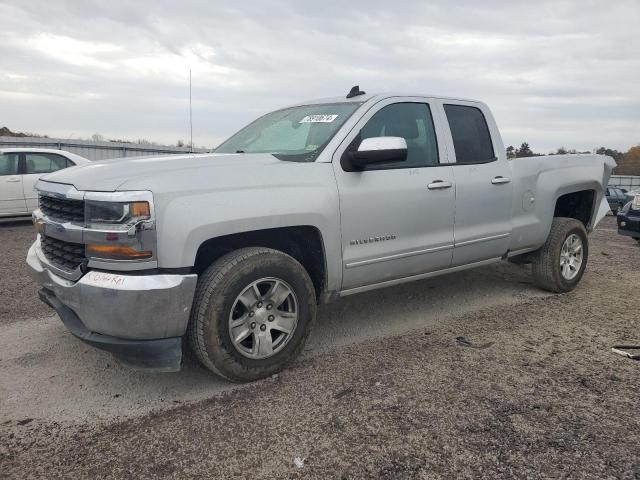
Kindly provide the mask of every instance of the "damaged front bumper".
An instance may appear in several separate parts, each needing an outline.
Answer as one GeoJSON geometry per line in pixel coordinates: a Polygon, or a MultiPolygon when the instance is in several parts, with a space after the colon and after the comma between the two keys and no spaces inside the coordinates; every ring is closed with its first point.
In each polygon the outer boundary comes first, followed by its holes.
{"type": "Polygon", "coordinates": [[[197,280],[197,274],[123,274],[91,270],[75,282],[62,278],[51,269],[36,240],[28,252],[27,264],[30,274],[41,287],[39,297],[56,311],[69,331],[81,340],[93,346],[110,352],[122,363],[132,367],[162,371],[176,371],[180,369],[182,352],[182,337],[186,331],[197,280]]]}

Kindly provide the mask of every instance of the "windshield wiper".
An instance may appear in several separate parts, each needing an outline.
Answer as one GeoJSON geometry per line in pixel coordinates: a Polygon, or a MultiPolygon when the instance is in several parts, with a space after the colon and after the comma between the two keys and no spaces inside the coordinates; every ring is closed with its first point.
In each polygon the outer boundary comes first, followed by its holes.
{"type": "Polygon", "coordinates": [[[236,153],[245,153],[245,151],[243,150],[236,150],[235,154],[236,153]]]}

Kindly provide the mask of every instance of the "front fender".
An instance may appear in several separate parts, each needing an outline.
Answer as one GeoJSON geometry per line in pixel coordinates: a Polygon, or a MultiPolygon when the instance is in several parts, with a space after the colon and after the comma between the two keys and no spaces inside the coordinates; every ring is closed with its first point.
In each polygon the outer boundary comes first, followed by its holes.
{"type": "Polygon", "coordinates": [[[180,268],[193,266],[200,246],[208,240],[222,236],[252,231],[284,227],[309,226],[316,228],[320,233],[325,249],[328,289],[337,289],[341,282],[341,251],[338,196],[332,174],[324,181],[316,183],[302,182],[292,185],[268,186],[208,191],[200,191],[161,196],[158,203],[158,263],[160,268],[180,268]]]}

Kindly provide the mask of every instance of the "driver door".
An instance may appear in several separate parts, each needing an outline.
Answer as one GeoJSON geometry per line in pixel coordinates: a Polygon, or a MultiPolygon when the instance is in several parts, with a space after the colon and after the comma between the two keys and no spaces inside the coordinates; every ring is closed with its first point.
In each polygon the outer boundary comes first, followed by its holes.
{"type": "Polygon", "coordinates": [[[446,268],[451,265],[453,249],[453,230],[455,195],[452,167],[446,163],[446,156],[438,147],[443,134],[436,129],[433,119],[436,109],[427,99],[407,96],[406,100],[388,99],[374,106],[359,122],[335,153],[333,163],[339,191],[340,202],[343,260],[343,291],[446,268]],[[362,171],[352,171],[343,153],[357,148],[363,139],[381,136],[403,137],[407,143],[407,159],[402,162],[369,165],[362,171]]]}

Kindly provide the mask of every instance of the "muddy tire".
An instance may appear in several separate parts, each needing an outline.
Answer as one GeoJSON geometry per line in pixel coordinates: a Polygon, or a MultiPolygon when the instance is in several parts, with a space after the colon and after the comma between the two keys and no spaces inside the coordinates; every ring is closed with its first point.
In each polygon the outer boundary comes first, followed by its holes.
{"type": "Polygon", "coordinates": [[[580,221],[570,218],[555,217],[553,221],[548,237],[544,245],[531,255],[532,263],[532,271],[535,284],[542,289],[558,293],[568,292],[574,289],[580,281],[586,267],[588,258],[588,237],[584,226],[580,221]]]}
{"type": "Polygon", "coordinates": [[[316,297],[313,284],[305,268],[292,257],[276,250],[259,247],[251,247],[237,250],[223,256],[206,269],[198,281],[187,334],[193,352],[203,365],[218,375],[234,382],[247,382],[270,376],[280,371],[298,356],[303,348],[316,315],[316,297]]]}

